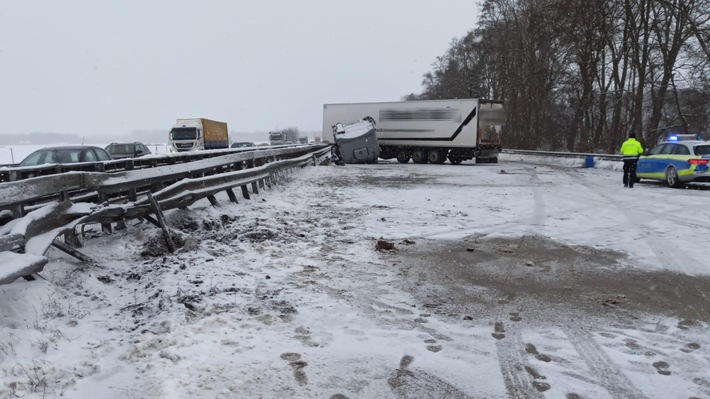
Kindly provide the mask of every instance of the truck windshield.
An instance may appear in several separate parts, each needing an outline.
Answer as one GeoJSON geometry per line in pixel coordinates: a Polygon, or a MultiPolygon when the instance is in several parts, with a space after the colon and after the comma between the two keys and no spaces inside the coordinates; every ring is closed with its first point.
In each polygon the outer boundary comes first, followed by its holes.
{"type": "Polygon", "coordinates": [[[197,139],[197,129],[193,127],[188,128],[173,128],[170,132],[170,140],[193,140],[197,139]]]}
{"type": "Polygon", "coordinates": [[[479,140],[479,144],[485,144],[496,145],[500,143],[501,136],[503,131],[503,127],[505,123],[505,115],[504,108],[502,103],[492,103],[483,103],[480,105],[478,130],[479,140]]]}

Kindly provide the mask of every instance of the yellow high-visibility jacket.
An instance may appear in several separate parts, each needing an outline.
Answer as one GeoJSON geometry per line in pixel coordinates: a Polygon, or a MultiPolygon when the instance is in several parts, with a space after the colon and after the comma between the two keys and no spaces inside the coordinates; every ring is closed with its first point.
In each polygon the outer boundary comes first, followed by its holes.
{"type": "Polygon", "coordinates": [[[628,138],[622,145],[620,151],[621,155],[623,155],[625,159],[629,159],[638,157],[639,155],[643,154],[644,151],[640,143],[636,139],[632,138],[628,138]]]}

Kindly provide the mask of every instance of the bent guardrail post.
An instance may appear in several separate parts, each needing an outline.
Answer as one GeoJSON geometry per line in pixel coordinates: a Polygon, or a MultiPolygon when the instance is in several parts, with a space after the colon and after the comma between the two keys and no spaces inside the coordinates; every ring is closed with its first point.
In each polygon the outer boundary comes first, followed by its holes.
{"type": "Polygon", "coordinates": [[[162,211],[160,206],[151,193],[148,193],[148,198],[155,213],[157,219],[163,232],[164,238],[168,248],[171,252],[175,252],[177,248],[176,247],[168,228],[162,211]]]}
{"type": "Polygon", "coordinates": [[[91,258],[87,256],[79,251],[64,243],[55,238],[51,245],[60,250],[68,254],[81,261],[86,262],[91,262],[91,258]]]}

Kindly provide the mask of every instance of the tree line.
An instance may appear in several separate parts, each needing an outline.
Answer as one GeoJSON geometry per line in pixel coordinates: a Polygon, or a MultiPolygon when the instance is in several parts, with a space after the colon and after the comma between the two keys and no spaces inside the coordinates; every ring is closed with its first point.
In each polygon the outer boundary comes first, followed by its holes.
{"type": "Polygon", "coordinates": [[[504,141],[505,148],[557,150],[588,152],[617,152],[620,144],[630,132],[636,133],[646,148],[653,146],[660,135],[671,132],[699,134],[707,138],[710,132],[710,0],[482,0],[478,25],[461,38],[453,40],[445,54],[437,58],[430,71],[423,76],[423,92],[405,96],[404,100],[467,98],[484,98],[504,100],[507,117],[504,141]]]}

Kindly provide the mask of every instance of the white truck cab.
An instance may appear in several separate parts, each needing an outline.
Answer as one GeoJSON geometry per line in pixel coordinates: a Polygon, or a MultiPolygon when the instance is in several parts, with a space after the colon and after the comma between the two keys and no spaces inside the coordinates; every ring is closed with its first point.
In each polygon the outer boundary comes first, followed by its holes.
{"type": "Polygon", "coordinates": [[[188,119],[177,119],[175,124],[171,130],[169,136],[170,147],[172,152],[196,151],[223,148],[228,148],[229,144],[227,125],[225,122],[220,122],[202,118],[190,118],[188,119]]]}

